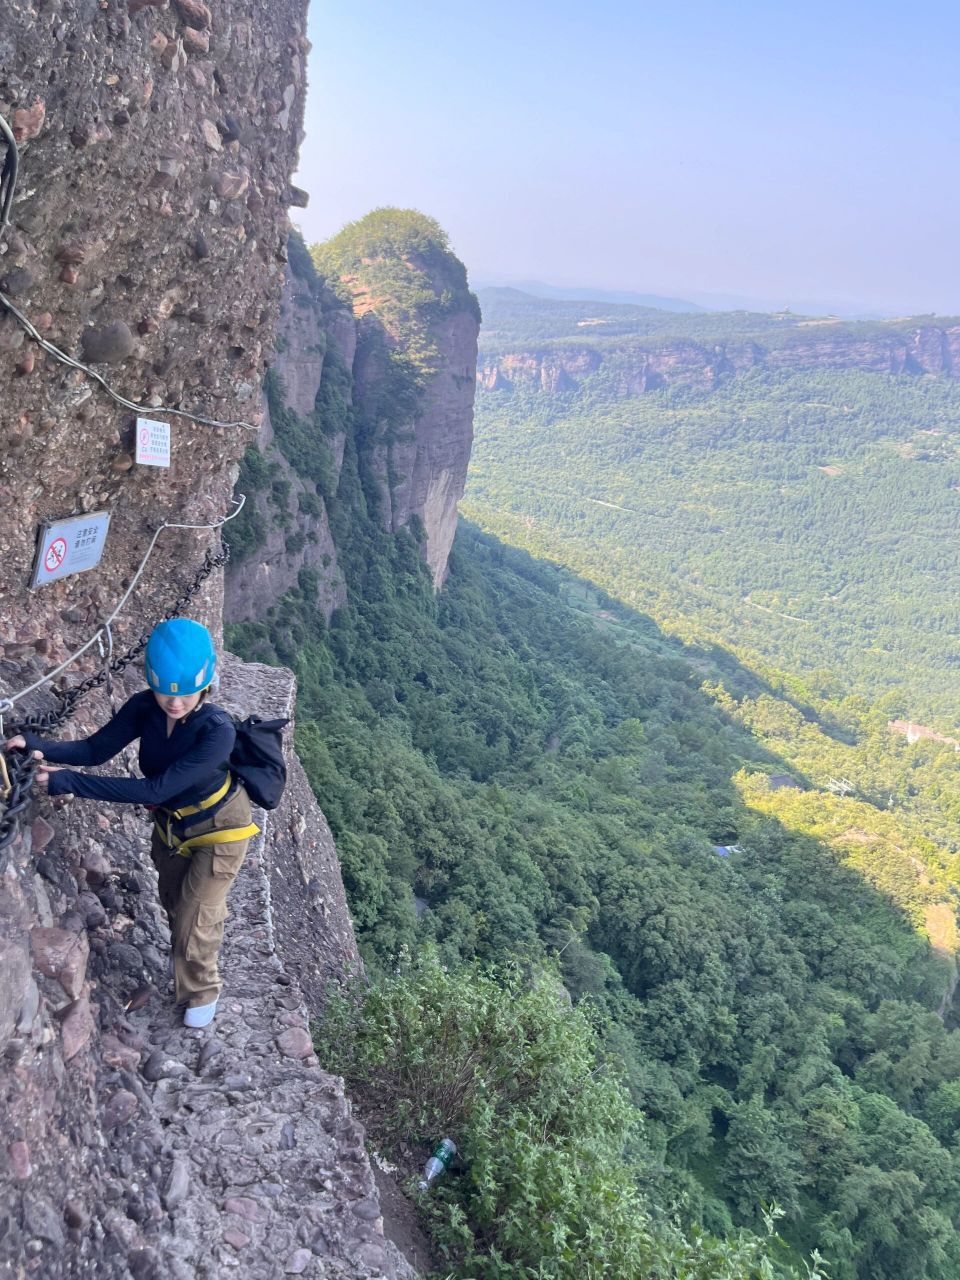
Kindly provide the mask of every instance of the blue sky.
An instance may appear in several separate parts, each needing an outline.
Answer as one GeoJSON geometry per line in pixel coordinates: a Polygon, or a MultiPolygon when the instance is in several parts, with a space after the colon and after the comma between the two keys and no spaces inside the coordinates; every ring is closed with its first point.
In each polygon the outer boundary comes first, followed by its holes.
{"type": "Polygon", "coordinates": [[[312,0],[308,97],[299,181],[311,194],[310,208],[297,217],[309,241],[321,239],[380,204],[416,207],[438,218],[476,281],[538,279],[556,284],[665,293],[700,300],[732,296],[801,310],[806,302],[849,311],[960,314],[960,167],[957,54],[960,6],[932,0],[925,5],[809,0],[791,3],[646,3],[492,0],[484,6],[374,0],[312,0]]]}

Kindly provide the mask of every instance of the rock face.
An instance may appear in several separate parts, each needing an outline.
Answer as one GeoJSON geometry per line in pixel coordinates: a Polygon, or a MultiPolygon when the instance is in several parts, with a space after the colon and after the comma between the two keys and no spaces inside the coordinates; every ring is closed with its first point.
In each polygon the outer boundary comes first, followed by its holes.
{"type": "MultiPolygon", "coordinates": [[[[163,405],[220,421],[257,420],[264,343],[272,339],[284,266],[289,182],[299,142],[305,55],[305,0],[221,0],[217,3],[69,0],[53,5],[7,0],[0,39],[0,110],[20,140],[20,180],[8,230],[0,239],[0,284],[48,341],[89,365],[121,394],[172,424],[173,456],[170,469],[134,464],[135,413],[116,404],[97,381],[46,354],[0,305],[0,418],[4,442],[0,462],[0,594],[10,605],[0,623],[0,682],[15,688],[81,645],[122,594],[159,522],[210,523],[230,511],[235,465],[252,433],[237,426],[211,427],[161,413],[163,405]],[[41,521],[99,510],[112,515],[104,556],[96,570],[27,591],[41,521]]],[[[122,647],[172,604],[211,541],[203,531],[164,531],[114,637],[122,647]]],[[[220,625],[219,587],[199,604],[208,621],[220,625]]]]}
{"type": "Polygon", "coordinates": [[[327,620],[347,598],[329,518],[330,502],[338,493],[345,448],[364,449],[370,469],[379,481],[383,525],[394,533],[417,521],[422,528],[424,555],[437,589],[445,577],[471,450],[478,324],[476,305],[456,276],[464,268],[447,254],[426,264],[394,256],[390,267],[415,279],[422,316],[414,345],[429,352],[414,394],[398,373],[394,358],[405,354],[411,335],[397,320],[391,298],[368,288],[375,259],[342,280],[355,302],[352,310],[316,271],[301,240],[294,234],[258,444],[259,458],[249,459],[239,478],[250,508],[237,525],[239,541],[226,581],[225,618],[232,622],[255,620],[294,586],[306,585],[327,620]]]}
{"type": "MultiPolygon", "coordinates": [[[[431,358],[421,377],[421,388],[415,404],[398,420],[383,407],[383,387],[389,384],[388,362],[391,354],[407,342],[394,312],[371,290],[365,268],[342,279],[352,293],[361,325],[355,368],[356,403],[375,434],[371,464],[380,477],[385,526],[396,532],[418,517],[424,531],[425,555],[437,589],[443,582],[457,524],[457,502],[462,499],[474,430],[474,400],[476,385],[476,348],[480,314],[468,296],[442,307],[426,306],[424,322],[431,358]]],[[[437,301],[454,294],[445,266],[408,259],[404,263],[425,292],[437,301]]]]}
{"type": "Polygon", "coordinates": [[[814,337],[799,328],[786,340],[767,349],[757,341],[729,342],[709,346],[690,341],[660,341],[647,347],[635,341],[628,346],[611,341],[598,348],[561,343],[542,350],[523,350],[481,357],[478,374],[480,388],[490,391],[522,387],[549,392],[572,390],[607,363],[616,370],[615,384],[621,396],[635,395],[670,384],[709,391],[722,375],[758,366],[776,369],[826,368],[943,376],[960,379],[960,327],[917,326],[892,329],[889,334],[859,337],[846,333],[833,336],[826,331],[814,337]]]}
{"type": "MultiPolygon", "coordinates": [[[[425,536],[425,555],[437,589],[443,582],[456,529],[458,501],[463,495],[473,436],[473,413],[478,326],[475,316],[466,309],[444,317],[432,327],[439,357],[437,370],[426,380],[418,412],[410,423],[409,430],[381,443],[376,458],[382,476],[387,525],[395,532],[409,524],[414,516],[422,522],[425,536]]],[[[365,369],[358,372],[361,387],[369,376],[365,369]]]]}
{"type": "MultiPolygon", "coordinates": [[[[288,756],[288,781],[281,804],[267,819],[264,831],[263,858],[270,879],[270,926],[277,953],[286,970],[313,1009],[322,1008],[327,983],[362,976],[363,970],[346,901],[333,837],[293,749],[288,756]]],[[[228,656],[224,669],[224,692],[219,701],[238,714],[247,714],[244,708],[256,708],[259,715],[288,718],[292,725],[284,732],[292,743],[297,688],[289,670],[244,663],[228,656]]]]}
{"type": "Polygon", "coordinates": [[[303,244],[294,236],[295,258],[286,274],[274,353],[271,360],[272,382],[262,406],[263,420],[257,443],[260,488],[252,489],[253,467],[245,468],[239,488],[247,489],[248,510],[238,531],[248,533],[246,541],[237,546],[226,578],[224,607],[226,621],[237,622],[257,619],[301,580],[301,570],[309,570],[317,604],[327,619],[347,598],[329,523],[325,495],[335,489],[347,434],[343,428],[325,432],[326,423],[316,408],[322,384],[334,382],[347,410],[351,404],[352,368],[356,347],[356,324],[350,311],[330,293],[305,261],[303,244]],[[317,439],[327,458],[329,477],[324,487],[302,473],[305,460],[283,432],[284,423],[317,439]],[[276,438],[276,426],[281,426],[281,440],[276,438]]]}

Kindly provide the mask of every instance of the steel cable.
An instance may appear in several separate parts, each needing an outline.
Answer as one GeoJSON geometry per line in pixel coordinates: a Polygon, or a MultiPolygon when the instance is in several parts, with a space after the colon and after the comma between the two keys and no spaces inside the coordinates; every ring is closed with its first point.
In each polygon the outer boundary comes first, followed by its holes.
{"type": "MultiPolygon", "coordinates": [[[[115,391],[99,373],[64,352],[54,344],[45,339],[27,317],[10,299],[6,294],[0,291],[0,303],[16,320],[24,330],[42,349],[67,366],[80,371],[100,384],[111,398],[122,406],[139,414],[158,414],[175,415],[203,425],[224,428],[239,428],[256,432],[259,427],[241,420],[226,422],[167,406],[148,406],[140,405],[115,391]]],[[[0,114],[0,130],[7,145],[6,155],[0,179],[0,238],[9,222],[19,170],[19,154],[15,137],[6,120],[0,114]]]]}

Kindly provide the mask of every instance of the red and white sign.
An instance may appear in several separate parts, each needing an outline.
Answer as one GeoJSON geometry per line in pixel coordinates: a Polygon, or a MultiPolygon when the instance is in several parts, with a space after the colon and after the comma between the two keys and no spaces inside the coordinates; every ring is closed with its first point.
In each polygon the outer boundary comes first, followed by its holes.
{"type": "Polygon", "coordinates": [[[63,577],[93,568],[100,562],[110,521],[110,513],[101,511],[46,524],[41,528],[34,568],[30,584],[31,588],[51,582],[63,577]]]}
{"type": "Polygon", "coordinates": [[[54,573],[60,568],[67,554],[67,542],[62,536],[57,536],[49,543],[44,556],[44,568],[49,573],[54,573]]]}
{"type": "Polygon", "coordinates": [[[138,417],[136,424],[136,448],[135,459],[137,463],[152,466],[169,467],[171,458],[171,429],[168,423],[138,417]]]}

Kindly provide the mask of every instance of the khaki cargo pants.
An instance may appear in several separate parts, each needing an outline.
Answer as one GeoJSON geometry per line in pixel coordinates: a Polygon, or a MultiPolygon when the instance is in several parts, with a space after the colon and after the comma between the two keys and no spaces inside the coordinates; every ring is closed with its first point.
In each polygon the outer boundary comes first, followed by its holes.
{"type": "MultiPolygon", "coordinates": [[[[221,986],[217,963],[227,913],[226,898],[247,853],[250,837],[236,842],[197,848],[187,857],[167,848],[154,828],[150,854],[159,874],[159,896],[168,918],[171,932],[176,1004],[192,1007],[208,1005],[218,998],[221,986]]],[[[210,831],[246,827],[251,821],[250,802],[245,790],[241,788],[208,819],[199,820],[184,831],[174,827],[181,838],[204,834],[210,831]]]]}

